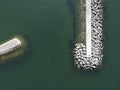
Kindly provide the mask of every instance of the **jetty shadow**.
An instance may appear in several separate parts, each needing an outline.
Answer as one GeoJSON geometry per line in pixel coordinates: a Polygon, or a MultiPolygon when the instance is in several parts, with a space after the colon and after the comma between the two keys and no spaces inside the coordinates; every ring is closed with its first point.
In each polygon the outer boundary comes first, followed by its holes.
{"type": "Polygon", "coordinates": [[[75,36],[76,33],[75,28],[76,28],[75,25],[76,21],[75,20],[75,1],[73,0],[66,0],[67,5],[72,15],[72,18],[74,22],[73,23],[73,33],[74,41],[76,37],[75,36]]]}
{"type": "Polygon", "coordinates": [[[108,18],[107,15],[108,17],[107,10],[106,4],[107,4],[106,0],[104,0],[103,5],[104,6],[103,9],[103,47],[104,45],[103,53],[104,57],[103,55],[103,60],[102,64],[103,68],[103,70],[106,65],[107,61],[105,61],[109,59],[107,59],[108,57],[106,56],[109,56],[108,53],[109,55],[108,51],[109,53],[109,48],[107,48],[108,32],[109,32],[107,26],[107,22],[108,18]]]}

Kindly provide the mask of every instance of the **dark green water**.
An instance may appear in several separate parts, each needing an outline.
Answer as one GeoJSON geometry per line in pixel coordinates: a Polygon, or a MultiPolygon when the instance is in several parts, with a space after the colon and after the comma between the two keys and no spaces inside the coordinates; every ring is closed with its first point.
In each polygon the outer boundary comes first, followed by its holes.
{"type": "Polygon", "coordinates": [[[118,39],[120,38],[120,27],[119,23],[120,15],[119,8],[120,10],[119,0],[105,0],[105,53],[104,62],[102,70],[95,72],[88,72],[88,73],[77,71],[73,66],[73,60],[71,56],[71,44],[73,40],[74,34],[74,16],[72,5],[72,0],[0,0],[0,41],[6,40],[14,35],[18,34],[22,35],[27,39],[29,47],[28,52],[25,57],[22,58],[18,61],[0,67],[0,90],[120,90],[120,69],[120,43],[118,39]]]}

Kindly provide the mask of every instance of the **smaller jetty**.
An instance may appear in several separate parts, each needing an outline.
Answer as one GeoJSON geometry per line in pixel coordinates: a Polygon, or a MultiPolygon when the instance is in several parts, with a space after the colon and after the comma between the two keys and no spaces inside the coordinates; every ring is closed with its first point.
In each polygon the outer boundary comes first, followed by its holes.
{"type": "Polygon", "coordinates": [[[25,45],[26,47],[25,40],[20,36],[15,36],[15,37],[11,39],[0,45],[0,63],[4,63],[7,62],[16,57],[23,54],[25,50],[25,45]]]}

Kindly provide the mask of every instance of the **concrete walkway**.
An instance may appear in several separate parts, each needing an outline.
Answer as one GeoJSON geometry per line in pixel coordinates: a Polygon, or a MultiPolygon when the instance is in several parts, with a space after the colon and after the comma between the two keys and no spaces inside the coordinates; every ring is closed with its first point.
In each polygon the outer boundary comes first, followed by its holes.
{"type": "Polygon", "coordinates": [[[91,0],[85,0],[86,4],[86,53],[87,57],[91,57],[91,51],[92,53],[91,47],[92,49],[91,44],[91,13],[92,15],[91,10],[91,0]]]}
{"type": "Polygon", "coordinates": [[[1,45],[0,46],[0,55],[7,54],[10,52],[12,52],[12,51],[17,49],[18,48],[22,46],[22,45],[21,41],[17,38],[14,38],[6,42],[1,45]]]}

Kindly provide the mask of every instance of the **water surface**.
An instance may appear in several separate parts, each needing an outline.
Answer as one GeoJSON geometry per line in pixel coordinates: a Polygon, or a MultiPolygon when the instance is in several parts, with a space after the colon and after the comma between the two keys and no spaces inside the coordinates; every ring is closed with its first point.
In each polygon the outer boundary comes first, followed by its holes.
{"type": "Polygon", "coordinates": [[[105,53],[103,67],[101,71],[95,72],[89,72],[87,73],[78,71],[74,68],[73,64],[73,60],[71,55],[72,49],[71,51],[72,42],[74,38],[74,13],[72,0],[1,0],[0,3],[0,41],[6,40],[14,35],[18,34],[22,35],[27,39],[29,47],[28,53],[17,61],[3,66],[0,69],[0,90],[115,90],[120,90],[119,82],[120,84],[120,67],[119,62],[120,64],[120,59],[119,55],[120,51],[119,32],[120,34],[119,19],[120,14],[119,9],[120,9],[119,0],[116,1],[112,0],[105,0],[105,32],[104,30],[105,38],[105,53]]]}

